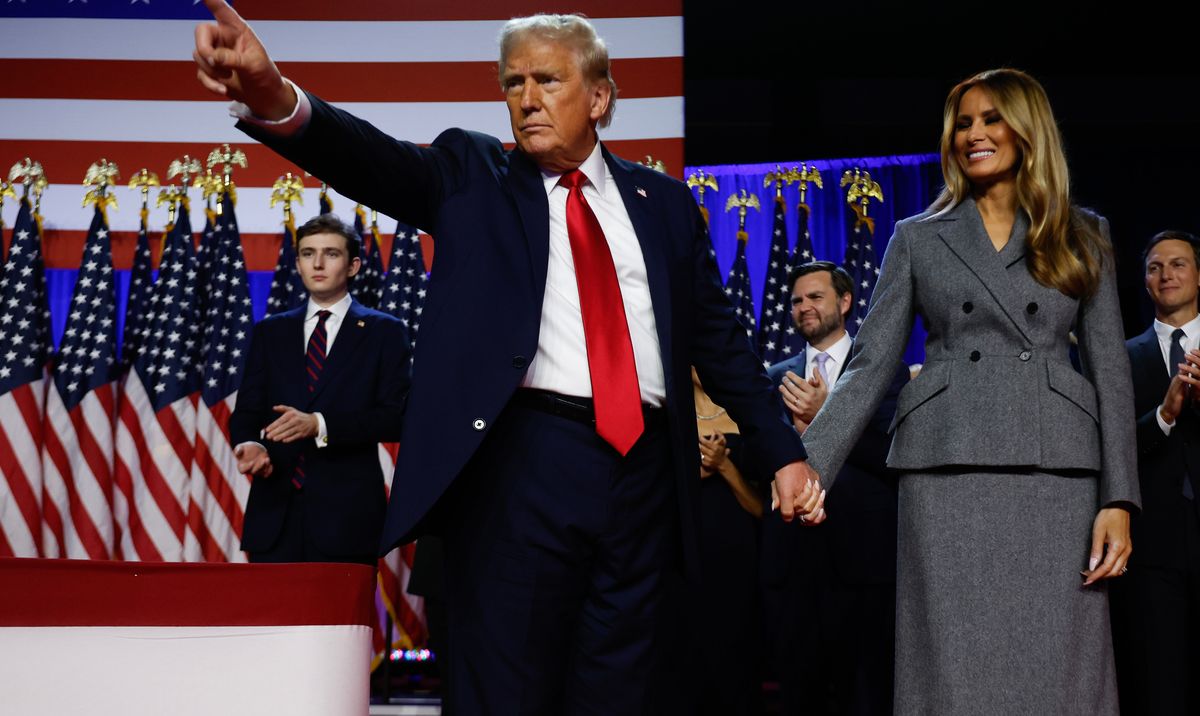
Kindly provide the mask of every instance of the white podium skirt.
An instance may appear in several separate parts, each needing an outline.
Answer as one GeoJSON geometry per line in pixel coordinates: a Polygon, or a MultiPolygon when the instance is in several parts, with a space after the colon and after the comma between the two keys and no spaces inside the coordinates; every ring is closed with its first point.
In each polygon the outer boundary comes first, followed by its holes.
{"type": "Polygon", "coordinates": [[[360,625],[293,625],[283,626],[137,626],[0,627],[0,713],[27,716],[85,714],[92,716],[187,716],[287,714],[291,716],[364,716],[368,712],[370,627],[360,625]]]}

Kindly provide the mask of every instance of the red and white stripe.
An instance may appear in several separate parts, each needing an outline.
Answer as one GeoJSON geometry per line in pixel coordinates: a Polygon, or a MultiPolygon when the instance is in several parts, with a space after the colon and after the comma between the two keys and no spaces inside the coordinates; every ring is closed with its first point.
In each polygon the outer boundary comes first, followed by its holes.
{"type": "Polygon", "coordinates": [[[123,558],[132,561],[183,561],[189,503],[190,479],[194,448],[193,439],[196,423],[196,395],[178,400],[155,413],[139,375],[135,370],[125,380],[118,401],[118,418],[115,442],[114,493],[114,517],[122,532],[120,547],[123,558]]]}
{"type": "MultiPolygon", "coordinates": [[[[426,631],[423,598],[407,592],[415,551],[415,544],[411,543],[397,548],[378,560],[376,602],[377,622],[374,627],[373,642],[373,666],[393,648],[410,649],[419,647],[425,643],[426,631]],[[389,615],[393,623],[392,640],[388,645],[386,637],[386,626],[389,615]]],[[[399,443],[384,443],[379,445],[379,456],[389,496],[399,447],[399,443]]]]}
{"type": "MultiPolygon", "coordinates": [[[[0,73],[7,79],[0,90],[0,158],[30,156],[41,161],[52,183],[42,204],[46,231],[86,231],[91,216],[77,206],[77,182],[91,162],[103,156],[118,164],[126,177],[144,166],[164,177],[169,161],[186,153],[204,159],[213,146],[227,141],[246,151],[249,167],[234,174],[239,187],[238,219],[243,234],[278,234],[281,220],[279,209],[269,207],[269,187],[283,172],[303,173],[235,129],[223,101],[216,100],[197,84],[191,54],[195,22],[183,20],[55,19],[9,18],[0,24],[0,73]]],[[[363,117],[396,137],[427,144],[448,127],[465,127],[511,141],[509,121],[497,79],[498,33],[506,18],[549,9],[543,4],[519,0],[497,3],[474,0],[446,4],[303,0],[286,3],[240,0],[235,6],[251,23],[285,74],[302,87],[363,117]]],[[[561,10],[587,13],[607,43],[620,92],[614,122],[600,134],[615,154],[636,160],[652,154],[677,175],[683,170],[683,20],[680,0],[580,0],[561,10]]],[[[137,211],[111,213],[112,231],[137,231],[137,211]]],[[[136,207],[135,192],[117,192],[123,206],[136,207]]],[[[166,222],[166,207],[152,209],[151,224],[166,222]]],[[[202,226],[201,201],[194,202],[193,226],[202,226]]],[[[318,211],[314,191],[300,213],[318,211]]]]}
{"type": "Polygon", "coordinates": [[[239,547],[245,506],[249,495],[250,479],[238,471],[228,431],[229,417],[236,402],[236,392],[209,408],[203,400],[198,401],[194,461],[192,466],[188,513],[189,532],[196,542],[188,548],[187,561],[226,562],[246,562],[246,555],[239,547]]]}
{"type": "Polygon", "coordinates": [[[39,380],[21,386],[0,396],[0,557],[41,557],[42,541],[42,463],[41,458],[43,427],[44,387],[46,380],[39,380]]]}
{"type": "Polygon", "coordinates": [[[43,556],[79,559],[113,559],[115,543],[112,509],[112,476],[115,385],[106,384],[87,394],[80,403],[68,412],[52,380],[48,387],[42,460],[43,476],[43,556]]]}

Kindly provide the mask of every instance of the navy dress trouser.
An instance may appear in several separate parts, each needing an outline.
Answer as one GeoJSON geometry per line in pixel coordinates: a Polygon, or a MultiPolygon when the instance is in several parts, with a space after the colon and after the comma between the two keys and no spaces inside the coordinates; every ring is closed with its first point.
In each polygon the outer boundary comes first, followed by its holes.
{"type": "Polygon", "coordinates": [[[446,578],[452,659],[450,681],[456,711],[461,714],[662,714],[665,695],[657,693],[664,650],[660,629],[666,571],[676,568],[679,552],[674,483],[670,471],[668,430],[661,410],[648,413],[646,432],[626,457],[619,456],[587,423],[548,413],[515,401],[508,406],[441,504],[446,543],[446,578]]]}

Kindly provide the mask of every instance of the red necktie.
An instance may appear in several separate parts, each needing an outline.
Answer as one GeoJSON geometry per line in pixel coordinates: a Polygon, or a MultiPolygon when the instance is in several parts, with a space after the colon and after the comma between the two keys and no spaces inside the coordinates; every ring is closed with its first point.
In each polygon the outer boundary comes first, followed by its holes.
{"type": "Polygon", "coordinates": [[[566,203],[567,230],[573,258],[579,295],[598,434],[622,455],[627,454],[645,429],[633,349],[614,263],[602,229],[595,215],[586,202],[581,189],[588,178],[576,169],[565,173],[558,182],[570,191],[566,203]]]}

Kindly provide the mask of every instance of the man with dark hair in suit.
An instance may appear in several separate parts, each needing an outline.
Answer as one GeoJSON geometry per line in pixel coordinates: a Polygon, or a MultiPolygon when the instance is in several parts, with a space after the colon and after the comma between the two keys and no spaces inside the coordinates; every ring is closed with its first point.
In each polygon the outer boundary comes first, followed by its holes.
{"type": "Polygon", "coordinates": [[[374,564],[383,523],[386,499],[377,443],[399,439],[405,397],[409,387],[408,368],[409,345],[403,324],[396,318],[361,306],[348,295],[348,283],[361,267],[358,233],[331,214],[313,218],[297,230],[297,267],[309,295],[306,305],[264,319],[255,326],[230,430],[240,471],[254,478],[244,518],[242,545],[252,562],[341,561],[374,564]]]}
{"type": "Polygon", "coordinates": [[[1143,509],[1132,517],[1132,536],[1137,547],[1129,563],[1127,577],[1113,584],[1114,641],[1122,712],[1141,714],[1194,714],[1200,711],[1200,550],[1200,417],[1195,403],[1200,385],[1200,355],[1195,349],[1200,339],[1200,239],[1183,231],[1164,231],[1151,238],[1144,253],[1145,285],[1155,309],[1155,321],[1144,333],[1127,341],[1133,381],[1137,428],[1138,467],[1143,509]]]}
{"type": "MultiPolygon", "coordinates": [[[[764,523],[763,577],[771,610],[783,612],[783,628],[776,632],[774,648],[785,714],[889,714],[892,707],[897,501],[897,477],[884,466],[891,439],[887,432],[895,411],[897,395],[909,377],[907,367],[898,363],[895,378],[882,405],[847,461],[826,501],[831,517],[826,523],[800,531],[779,529],[774,522],[764,523]],[[822,619],[813,627],[801,624],[789,615],[819,613],[822,619]]],[[[830,261],[814,261],[797,267],[788,275],[793,321],[807,342],[805,351],[768,369],[794,427],[802,434],[817,413],[849,359],[853,343],[845,328],[845,318],[853,304],[854,284],[848,272],[830,261]]]]}
{"type": "Polygon", "coordinates": [[[610,154],[596,134],[612,117],[616,94],[606,47],[589,21],[577,15],[540,15],[508,21],[501,31],[498,76],[516,147],[507,151],[497,138],[456,128],[445,131],[427,147],[396,139],[285,81],[248,25],[224,1],[205,0],[218,23],[197,27],[195,56],[200,81],[214,93],[239,101],[240,128],[353,199],[430,232],[437,246],[382,549],[435,530],[445,538],[454,706],[464,713],[605,714],[664,713],[677,703],[661,690],[663,585],[681,556],[694,573],[698,455],[690,365],[740,426],[763,474],[775,474],[784,520],[799,515],[818,522],[820,497],[800,439],[777,414],[770,385],[723,292],[704,222],[689,189],[677,180],[610,154]]]}

